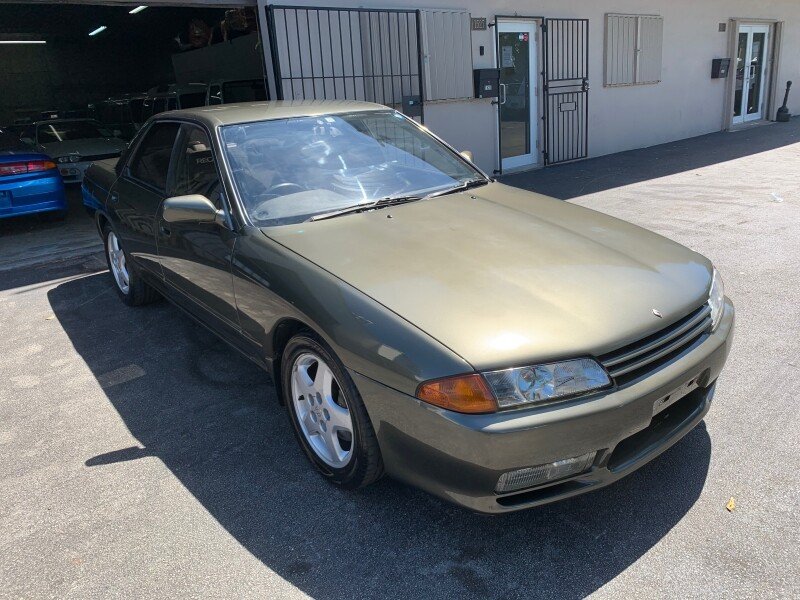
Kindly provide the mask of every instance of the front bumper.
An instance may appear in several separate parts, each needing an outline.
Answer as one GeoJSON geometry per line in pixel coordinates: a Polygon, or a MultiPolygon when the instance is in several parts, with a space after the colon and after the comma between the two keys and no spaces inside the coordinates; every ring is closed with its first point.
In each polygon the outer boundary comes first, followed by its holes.
{"type": "Polygon", "coordinates": [[[734,308],[728,299],[718,330],[704,337],[668,364],[646,377],[604,394],[543,407],[501,412],[487,415],[467,415],[439,409],[351,371],[376,430],[387,474],[445,499],[482,513],[502,513],[532,507],[601,488],[634,471],[666,450],[694,428],[709,410],[717,379],[730,351],[734,321],[734,308]],[[595,462],[588,471],[569,478],[506,494],[494,493],[499,477],[506,472],[586,454],[597,450],[595,462]],[[654,405],[669,396],[678,397],[685,395],[654,416],[654,405]]]}

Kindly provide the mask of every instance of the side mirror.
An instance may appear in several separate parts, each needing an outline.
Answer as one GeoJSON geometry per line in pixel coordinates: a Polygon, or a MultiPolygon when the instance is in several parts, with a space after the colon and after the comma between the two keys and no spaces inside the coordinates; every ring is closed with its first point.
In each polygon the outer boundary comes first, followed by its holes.
{"type": "Polygon", "coordinates": [[[471,151],[467,150],[462,150],[459,154],[470,162],[474,162],[473,154],[471,151]]]}
{"type": "Polygon", "coordinates": [[[163,212],[163,218],[166,222],[173,223],[216,223],[220,225],[227,225],[223,210],[218,210],[209,199],[202,195],[196,194],[192,195],[178,196],[169,198],[164,201],[163,212]]]}

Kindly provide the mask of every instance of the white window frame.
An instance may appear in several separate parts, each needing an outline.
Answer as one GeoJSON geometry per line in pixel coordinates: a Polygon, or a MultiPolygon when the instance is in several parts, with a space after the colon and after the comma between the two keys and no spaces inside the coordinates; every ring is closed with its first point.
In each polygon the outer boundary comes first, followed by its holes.
{"type": "Polygon", "coordinates": [[[604,53],[604,87],[624,87],[638,85],[652,85],[660,82],[663,63],[663,16],[647,14],[642,15],[636,14],[606,13],[605,18],[604,53]],[[612,49],[611,22],[622,18],[634,19],[634,38],[632,47],[622,49],[616,48],[616,54],[612,49]],[[632,60],[632,71],[629,77],[621,78],[612,71],[612,64],[618,64],[619,56],[627,60],[632,60]],[[642,35],[642,26],[645,19],[656,25],[656,34],[655,43],[645,47],[642,35]],[[645,78],[643,74],[643,64],[646,60],[653,71],[658,71],[658,77],[654,78],[650,77],[645,78]],[[649,48],[654,53],[649,56],[643,56],[649,48]],[[634,53],[631,58],[630,52],[634,53]]]}

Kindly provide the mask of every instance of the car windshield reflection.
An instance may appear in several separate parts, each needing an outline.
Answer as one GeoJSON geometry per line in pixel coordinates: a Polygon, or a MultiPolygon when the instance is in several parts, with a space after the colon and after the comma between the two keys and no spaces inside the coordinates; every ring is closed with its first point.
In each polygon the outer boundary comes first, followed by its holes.
{"type": "Polygon", "coordinates": [[[318,215],[390,197],[421,196],[463,184],[483,176],[443,144],[395,111],[364,111],[353,113],[282,119],[222,127],[222,136],[233,179],[248,215],[257,226],[270,226],[297,223],[318,215]]]}

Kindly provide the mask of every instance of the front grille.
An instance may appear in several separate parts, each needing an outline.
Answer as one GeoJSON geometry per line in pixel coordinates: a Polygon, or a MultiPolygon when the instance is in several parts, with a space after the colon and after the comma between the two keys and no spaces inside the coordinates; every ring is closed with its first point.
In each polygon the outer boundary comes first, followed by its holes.
{"type": "Polygon", "coordinates": [[[81,157],[81,162],[95,161],[107,159],[112,158],[116,158],[120,156],[120,152],[116,152],[112,153],[98,155],[86,156],[81,157]]]}
{"type": "Polygon", "coordinates": [[[674,357],[693,344],[711,328],[711,310],[708,304],[704,305],[668,327],[629,345],[599,357],[601,363],[618,385],[626,382],[644,373],[654,370],[674,357]]]}

